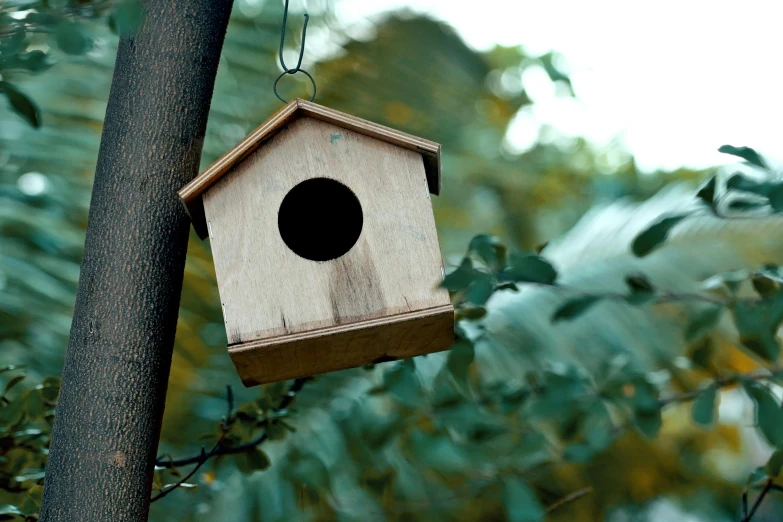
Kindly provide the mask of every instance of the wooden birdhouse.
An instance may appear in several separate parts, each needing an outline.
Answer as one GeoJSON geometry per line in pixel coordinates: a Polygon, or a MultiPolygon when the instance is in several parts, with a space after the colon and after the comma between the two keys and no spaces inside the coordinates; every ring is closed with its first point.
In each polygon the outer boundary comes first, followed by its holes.
{"type": "Polygon", "coordinates": [[[454,315],[447,290],[438,288],[444,270],[429,196],[440,192],[440,145],[303,100],[293,100],[179,192],[200,238],[210,238],[228,341],[228,351],[244,384],[249,386],[415,356],[449,348],[453,341],[454,315]]]}

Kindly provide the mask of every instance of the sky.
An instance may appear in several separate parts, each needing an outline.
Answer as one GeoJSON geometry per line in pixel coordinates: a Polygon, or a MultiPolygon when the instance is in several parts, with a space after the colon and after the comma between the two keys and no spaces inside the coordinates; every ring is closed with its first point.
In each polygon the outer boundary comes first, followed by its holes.
{"type": "Polygon", "coordinates": [[[720,145],[750,146],[777,162],[783,154],[783,104],[780,93],[783,81],[780,63],[783,0],[706,1],[692,0],[646,2],[629,0],[486,0],[482,2],[463,0],[339,0],[334,3],[338,16],[346,22],[360,24],[387,10],[403,7],[433,16],[452,25],[470,46],[482,51],[496,45],[521,45],[530,54],[541,54],[553,50],[564,55],[577,97],[576,101],[555,94],[550,83],[533,71],[524,78],[526,88],[535,102],[531,110],[520,112],[506,137],[511,149],[522,150],[530,146],[541,125],[548,124],[567,136],[583,136],[600,148],[618,144],[632,153],[643,170],[676,168],[682,166],[697,168],[736,162],[736,158],[716,152],[720,145]]]}

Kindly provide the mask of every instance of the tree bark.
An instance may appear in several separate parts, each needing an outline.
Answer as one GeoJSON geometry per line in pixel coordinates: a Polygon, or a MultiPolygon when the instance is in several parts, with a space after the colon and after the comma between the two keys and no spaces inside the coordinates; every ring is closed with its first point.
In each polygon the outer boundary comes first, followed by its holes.
{"type": "Polygon", "coordinates": [[[190,223],[176,192],[197,174],[218,63],[233,0],[151,0],[146,3],[146,19],[135,35],[121,38],[107,108],[90,207],[82,267],[54,425],[40,518],[44,522],[146,521],[148,516],[153,468],[160,432],[174,342],[190,223]]]}

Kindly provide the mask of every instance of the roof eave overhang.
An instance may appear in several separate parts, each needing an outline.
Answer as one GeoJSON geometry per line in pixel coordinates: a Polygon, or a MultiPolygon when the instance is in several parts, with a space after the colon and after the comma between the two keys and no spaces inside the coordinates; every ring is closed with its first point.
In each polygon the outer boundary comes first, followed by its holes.
{"type": "Polygon", "coordinates": [[[440,145],[436,143],[307,101],[296,98],[287,104],[199,175],[177,192],[190,216],[195,230],[201,239],[208,237],[208,228],[203,205],[202,194],[240,162],[280,131],[295,118],[306,116],[321,120],[420,153],[423,158],[426,177],[430,192],[439,196],[441,185],[440,158],[440,145]]]}

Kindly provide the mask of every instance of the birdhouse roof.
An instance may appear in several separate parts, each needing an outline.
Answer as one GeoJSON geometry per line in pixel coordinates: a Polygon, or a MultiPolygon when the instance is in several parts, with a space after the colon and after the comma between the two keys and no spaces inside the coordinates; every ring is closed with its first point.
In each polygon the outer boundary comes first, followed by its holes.
{"type": "Polygon", "coordinates": [[[196,231],[203,240],[208,234],[205,214],[201,195],[236,165],[242,161],[296,118],[307,117],[318,119],[346,129],[420,153],[423,157],[428,186],[431,193],[437,195],[440,191],[440,144],[427,140],[301,99],[294,99],[227,152],[202,173],[181,189],[178,193],[190,216],[196,231]]]}

